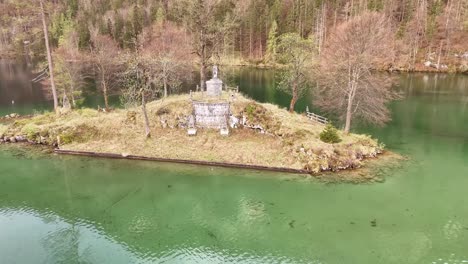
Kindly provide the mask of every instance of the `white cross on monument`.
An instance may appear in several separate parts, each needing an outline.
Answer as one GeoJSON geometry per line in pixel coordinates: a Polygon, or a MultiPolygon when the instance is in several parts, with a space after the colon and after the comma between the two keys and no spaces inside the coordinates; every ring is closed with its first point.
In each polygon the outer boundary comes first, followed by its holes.
{"type": "Polygon", "coordinates": [[[213,67],[213,79],[217,79],[218,77],[218,68],[215,64],[213,67]]]}

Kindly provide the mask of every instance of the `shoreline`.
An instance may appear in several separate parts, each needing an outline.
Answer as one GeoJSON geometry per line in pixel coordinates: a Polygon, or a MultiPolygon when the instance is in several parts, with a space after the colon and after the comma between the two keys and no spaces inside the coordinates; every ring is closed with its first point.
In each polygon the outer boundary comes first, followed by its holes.
{"type": "Polygon", "coordinates": [[[135,160],[146,161],[163,162],[193,165],[208,166],[230,168],[243,169],[263,171],[280,172],[290,173],[297,174],[306,174],[310,175],[309,171],[296,169],[283,167],[274,167],[257,165],[245,164],[231,163],[223,162],[196,160],[176,159],[166,158],[150,157],[135,155],[128,155],[112,153],[95,152],[85,151],[80,151],[60,149],[54,149],[53,152],[57,154],[64,155],[81,156],[98,158],[119,159],[135,160]]]}
{"type": "MultiPolygon", "coordinates": [[[[445,69],[437,69],[429,66],[429,67],[419,62],[413,69],[403,67],[383,68],[375,69],[376,72],[403,73],[430,73],[435,74],[439,73],[448,74],[468,74],[468,68],[462,68],[462,65],[447,64],[445,69]]],[[[273,64],[260,62],[256,63],[240,58],[242,59],[233,59],[241,62],[230,63],[222,60],[218,63],[219,66],[230,67],[249,67],[257,69],[268,70],[278,70],[286,67],[285,65],[277,63],[273,64]]],[[[19,58],[17,55],[10,53],[0,54],[0,60],[16,60],[19,58]]],[[[198,69],[198,66],[194,65],[195,69],[198,69]]]]}
{"type": "Polygon", "coordinates": [[[150,157],[135,155],[131,155],[85,151],[71,150],[55,148],[49,145],[27,142],[7,143],[0,144],[0,148],[2,145],[11,150],[8,146],[17,149],[41,151],[45,155],[49,155],[52,159],[52,154],[63,156],[88,157],[94,159],[133,160],[149,162],[167,163],[208,167],[215,167],[251,171],[279,173],[287,173],[290,175],[294,175],[308,179],[313,179],[326,184],[363,184],[382,183],[386,181],[387,173],[392,170],[404,167],[404,162],[410,159],[400,155],[391,151],[386,151],[376,157],[363,159],[366,165],[358,168],[351,168],[335,171],[323,171],[319,173],[311,173],[310,171],[284,167],[275,167],[258,165],[196,160],[175,159],[167,158],[150,157]]]}
{"type": "Polygon", "coordinates": [[[58,117],[53,112],[29,117],[9,118],[6,124],[0,125],[0,141],[9,144],[19,142],[28,142],[34,145],[42,145],[61,148],[54,153],[62,154],[168,162],[283,172],[302,174],[318,175],[358,169],[363,167],[367,160],[377,160],[384,151],[384,145],[367,135],[349,134],[338,131],[339,143],[327,143],[320,140],[320,135],[325,129],[325,125],[314,122],[304,115],[290,112],[275,105],[259,103],[236,93],[236,99],[231,104],[231,112],[237,123],[229,128],[228,137],[216,129],[199,128],[195,136],[189,134],[187,130],[189,117],[193,112],[192,97],[188,95],[171,96],[163,100],[154,101],[147,104],[152,136],[148,139],[140,132],[144,126],[143,115],[139,109],[119,109],[106,113],[91,109],[81,109],[64,113],[58,117]]]}

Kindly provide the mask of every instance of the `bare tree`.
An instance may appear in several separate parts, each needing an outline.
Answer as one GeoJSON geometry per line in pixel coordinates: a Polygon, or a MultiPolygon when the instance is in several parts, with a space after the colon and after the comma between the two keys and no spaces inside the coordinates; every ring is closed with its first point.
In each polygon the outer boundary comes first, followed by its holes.
{"type": "Polygon", "coordinates": [[[150,125],[146,107],[146,103],[148,99],[156,98],[155,96],[157,89],[153,84],[153,78],[150,71],[148,69],[150,68],[143,63],[143,59],[140,54],[138,46],[137,46],[134,52],[126,55],[121,58],[125,61],[126,70],[121,73],[121,78],[123,81],[123,85],[124,89],[122,91],[121,100],[126,108],[141,106],[142,111],[145,123],[145,137],[147,138],[151,137],[150,125]]]}
{"type": "Polygon", "coordinates": [[[54,104],[54,109],[57,115],[58,113],[59,115],[58,100],[57,95],[54,78],[54,74],[52,57],[48,36],[48,31],[45,14],[43,0],[40,0],[40,5],[41,15],[43,27],[44,38],[46,46],[48,64],[50,77],[51,86],[54,104]]]}
{"type": "Polygon", "coordinates": [[[227,33],[223,31],[222,22],[228,10],[221,9],[215,10],[222,1],[218,0],[194,0],[190,1],[185,1],[188,9],[187,14],[187,22],[188,28],[192,35],[192,46],[194,54],[196,54],[198,58],[200,77],[200,88],[203,90],[205,86],[206,76],[206,70],[210,65],[210,61],[217,51],[216,46],[217,43],[223,41],[223,34],[227,33]],[[215,11],[223,10],[220,14],[220,12],[215,13],[215,11]]]}
{"type": "Polygon", "coordinates": [[[166,22],[161,26],[156,26],[143,33],[140,42],[142,42],[141,49],[142,62],[146,67],[154,86],[162,86],[164,97],[167,97],[170,89],[173,90],[178,88],[181,84],[183,79],[190,75],[190,66],[188,62],[192,56],[190,46],[185,40],[185,35],[183,31],[170,23],[166,22]]]}
{"type": "Polygon", "coordinates": [[[324,47],[317,76],[319,85],[316,96],[316,104],[326,111],[338,113],[341,118],[345,120],[344,132],[349,133],[353,117],[359,117],[366,121],[376,124],[381,125],[390,120],[390,113],[386,106],[387,102],[398,97],[391,89],[391,80],[386,76],[373,74],[372,70],[377,69],[392,59],[392,37],[390,24],[384,16],[375,12],[365,12],[359,16],[355,16],[336,28],[328,40],[328,45],[324,47]]]}
{"type": "Polygon", "coordinates": [[[321,10],[318,12],[321,12],[317,15],[315,29],[315,34],[318,51],[319,54],[325,40],[327,27],[327,20],[326,22],[327,16],[327,6],[326,2],[323,2],[321,6],[321,10]]]}
{"type": "Polygon", "coordinates": [[[296,103],[300,96],[302,96],[309,86],[309,80],[311,68],[313,66],[314,58],[316,51],[314,47],[314,42],[310,39],[303,39],[298,33],[287,33],[280,36],[278,47],[278,57],[280,62],[286,64],[287,66],[281,77],[281,81],[278,87],[284,91],[292,95],[292,98],[290,104],[289,111],[293,112],[296,103]]]}
{"type": "Polygon", "coordinates": [[[59,45],[59,46],[54,55],[56,76],[57,85],[63,94],[62,104],[64,106],[69,97],[71,100],[71,106],[76,107],[76,97],[81,95],[81,88],[86,84],[85,77],[92,77],[85,74],[91,69],[88,69],[89,64],[86,62],[89,60],[87,52],[80,52],[78,45],[78,35],[76,31],[72,30],[69,32],[65,33],[63,38],[59,45]]]}
{"type": "Polygon", "coordinates": [[[408,28],[408,33],[406,37],[406,41],[409,45],[409,56],[410,60],[409,63],[409,67],[412,71],[414,68],[416,63],[416,59],[421,46],[425,38],[427,27],[427,0],[419,0],[415,11],[414,16],[409,23],[408,28]]]}
{"type": "Polygon", "coordinates": [[[117,43],[111,38],[109,36],[99,35],[94,35],[92,40],[93,44],[92,54],[95,67],[97,71],[100,84],[100,88],[102,92],[104,97],[105,105],[106,110],[109,109],[108,97],[112,84],[114,83],[113,80],[118,69],[118,62],[117,60],[119,52],[119,48],[117,43]]]}

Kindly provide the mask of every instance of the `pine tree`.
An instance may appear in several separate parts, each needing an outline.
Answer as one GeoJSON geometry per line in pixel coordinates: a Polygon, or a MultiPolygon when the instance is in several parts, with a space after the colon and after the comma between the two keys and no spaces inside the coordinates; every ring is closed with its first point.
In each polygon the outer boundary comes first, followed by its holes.
{"type": "Polygon", "coordinates": [[[123,48],[124,46],[124,29],[125,31],[124,24],[124,20],[120,13],[116,12],[114,16],[115,18],[114,28],[114,32],[113,36],[115,41],[118,43],[120,48],[123,48]]]}
{"type": "Polygon", "coordinates": [[[110,31],[109,33],[108,28],[106,23],[104,19],[99,19],[99,33],[103,35],[109,35],[110,31]]]}
{"type": "Polygon", "coordinates": [[[135,38],[142,32],[144,24],[144,21],[143,10],[140,9],[138,5],[134,5],[133,9],[132,18],[133,32],[134,36],[133,37],[135,38]]]}
{"type": "Polygon", "coordinates": [[[109,17],[107,20],[107,29],[109,36],[114,37],[113,25],[111,20],[109,17]]]}
{"type": "Polygon", "coordinates": [[[125,23],[125,32],[123,38],[123,46],[126,48],[134,49],[135,39],[135,34],[133,25],[131,21],[129,20],[128,19],[125,23]]]}
{"type": "Polygon", "coordinates": [[[272,23],[268,36],[267,44],[267,48],[265,60],[266,62],[273,63],[276,61],[276,56],[277,40],[278,40],[277,36],[278,26],[276,21],[275,19],[272,23]]]}
{"type": "Polygon", "coordinates": [[[84,49],[88,47],[90,42],[91,35],[86,21],[80,21],[77,23],[78,41],[78,45],[80,49],[84,49]]]}
{"type": "Polygon", "coordinates": [[[68,12],[69,16],[74,18],[78,12],[79,6],[78,0],[68,0],[67,2],[68,12]]]}

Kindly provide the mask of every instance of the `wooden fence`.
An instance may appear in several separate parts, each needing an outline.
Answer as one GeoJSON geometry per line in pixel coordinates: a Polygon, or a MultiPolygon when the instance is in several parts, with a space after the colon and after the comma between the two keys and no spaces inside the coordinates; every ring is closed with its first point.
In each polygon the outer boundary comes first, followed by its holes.
{"type": "Polygon", "coordinates": [[[316,122],[323,124],[328,124],[328,119],[324,117],[311,112],[310,113],[308,109],[307,108],[306,113],[308,118],[313,121],[316,122]]]}

